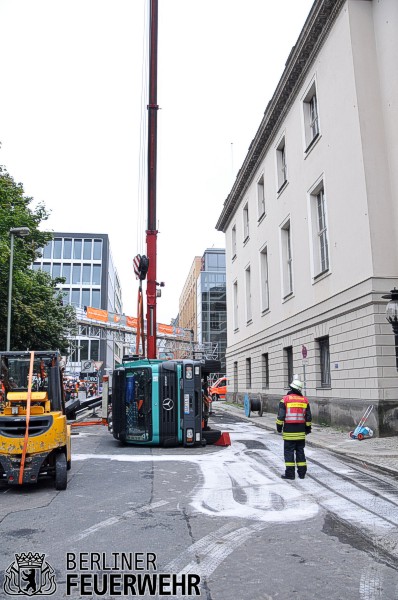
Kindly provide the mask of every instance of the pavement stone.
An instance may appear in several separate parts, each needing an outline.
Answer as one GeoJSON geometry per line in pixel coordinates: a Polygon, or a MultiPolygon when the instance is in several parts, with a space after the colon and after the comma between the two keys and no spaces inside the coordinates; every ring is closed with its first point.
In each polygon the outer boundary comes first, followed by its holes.
{"type": "MultiPolygon", "coordinates": [[[[384,438],[374,437],[361,440],[351,439],[348,432],[330,427],[313,424],[311,434],[307,435],[306,442],[308,446],[324,448],[336,454],[345,456],[351,460],[368,467],[383,471],[391,475],[398,476],[398,436],[384,438]]],[[[259,427],[276,432],[275,421],[277,416],[273,413],[265,413],[260,417],[258,413],[252,411],[250,417],[246,417],[243,406],[219,400],[213,403],[212,411],[216,414],[219,410],[234,414],[245,420],[250,422],[259,427]]]]}

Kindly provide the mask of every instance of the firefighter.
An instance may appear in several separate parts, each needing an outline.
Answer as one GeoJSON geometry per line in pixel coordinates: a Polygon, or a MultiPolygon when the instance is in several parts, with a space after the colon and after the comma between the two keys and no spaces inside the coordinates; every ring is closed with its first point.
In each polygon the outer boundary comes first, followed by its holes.
{"type": "Polygon", "coordinates": [[[283,434],[284,446],[285,474],[281,475],[282,479],[295,480],[295,466],[297,466],[298,477],[304,480],[307,470],[307,466],[304,448],[306,435],[311,433],[312,418],[310,406],[307,398],[302,393],[303,385],[300,380],[294,379],[289,387],[289,391],[280,402],[278,412],[276,423],[277,431],[283,434]]]}

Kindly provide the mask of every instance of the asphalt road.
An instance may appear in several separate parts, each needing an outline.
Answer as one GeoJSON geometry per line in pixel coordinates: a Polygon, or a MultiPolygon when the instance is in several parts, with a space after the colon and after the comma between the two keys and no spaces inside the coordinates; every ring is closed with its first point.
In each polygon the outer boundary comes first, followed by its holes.
{"type": "Polygon", "coordinates": [[[307,447],[309,470],[307,479],[288,482],[279,479],[284,467],[281,437],[228,415],[213,416],[214,425],[231,433],[231,447],[181,448],[169,449],[120,446],[103,426],[80,428],[72,440],[72,468],[68,475],[68,490],[56,492],[51,480],[26,488],[0,486],[0,599],[30,596],[29,573],[37,589],[54,598],[103,598],[132,597],[178,598],[178,592],[185,585],[185,597],[213,600],[321,600],[342,600],[347,598],[395,600],[398,596],[398,486],[396,481],[347,464],[325,451],[307,447]],[[29,572],[27,557],[29,552],[42,555],[42,564],[31,563],[29,572]],[[173,589],[173,579],[181,586],[173,589]]]}

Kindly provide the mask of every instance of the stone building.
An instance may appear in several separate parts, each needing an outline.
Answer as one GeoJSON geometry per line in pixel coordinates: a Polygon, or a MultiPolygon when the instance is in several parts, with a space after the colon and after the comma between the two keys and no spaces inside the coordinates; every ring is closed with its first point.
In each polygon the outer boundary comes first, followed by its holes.
{"type": "Polygon", "coordinates": [[[226,257],[228,324],[227,372],[230,382],[228,397],[241,402],[246,394],[263,398],[266,410],[274,411],[294,374],[304,379],[315,421],[353,428],[369,404],[374,404],[370,425],[378,435],[398,434],[398,384],[393,333],[385,317],[386,301],[381,298],[398,283],[397,231],[398,227],[398,82],[395,65],[398,54],[398,3],[394,0],[315,0],[304,26],[290,54],[283,73],[219,217],[217,229],[226,233],[226,257]]]}

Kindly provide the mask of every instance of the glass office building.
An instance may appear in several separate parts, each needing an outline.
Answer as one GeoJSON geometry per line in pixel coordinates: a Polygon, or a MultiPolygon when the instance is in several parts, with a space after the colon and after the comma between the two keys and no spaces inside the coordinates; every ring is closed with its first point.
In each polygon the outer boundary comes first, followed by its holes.
{"type": "MultiPolygon", "coordinates": [[[[104,234],[72,233],[62,233],[56,232],[52,241],[43,248],[42,257],[37,259],[33,265],[33,269],[40,269],[49,273],[52,278],[61,277],[65,279],[64,283],[59,285],[63,292],[64,301],[75,306],[78,316],[84,314],[84,307],[98,308],[122,315],[122,303],[120,283],[112,259],[108,235],[104,234]]],[[[82,361],[91,360],[103,362],[103,368],[113,369],[115,362],[119,362],[123,350],[120,344],[114,343],[112,339],[100,339],[100,336],[90,337],[80,335],[75,339],[71,341],[71,354],[68,360],[68,371],[79,372],[82,361]]]]}
{"type": "Polygon", "coordinates": [[[206,250],[202,257],[201,270],[197,282],[197,338],[199,343],[204,343],[209,342],[218,344],[218,355],[221,362],[221,369],[222,373],[226,373],[226,366],[225,355],[227,343],[227,323],[226,288],[225,249],[212,249],[206,250]]]}

